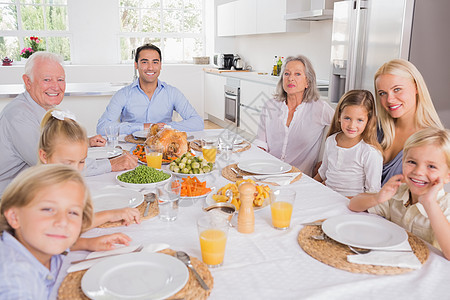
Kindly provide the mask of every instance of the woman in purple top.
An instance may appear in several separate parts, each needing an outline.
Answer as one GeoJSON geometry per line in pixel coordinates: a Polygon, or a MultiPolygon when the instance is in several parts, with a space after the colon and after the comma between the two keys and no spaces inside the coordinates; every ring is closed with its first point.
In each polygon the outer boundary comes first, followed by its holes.
{"type": "Polygon", "coordinates": [[[413,64],[405,60],[399,59],[394,59],[384,64],[376,73],[374,79],[379,124],[378,139],[382,147],[384,160],[382,178],[382,186],[390,178],[394,175],[402,173],[402,160],[403,154],[402,150],[405,142],[409,136],[423,128],[430,127],[444,128],[433,105],[431,98],[424,80],[421,74],[413,64]]]}

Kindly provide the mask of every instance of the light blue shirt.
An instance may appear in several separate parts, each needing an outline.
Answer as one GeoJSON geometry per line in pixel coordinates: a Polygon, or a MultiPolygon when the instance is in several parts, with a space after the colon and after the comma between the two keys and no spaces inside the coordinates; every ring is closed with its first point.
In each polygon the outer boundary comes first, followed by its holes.
{"type": "Polygon", "coordinates": [[[4,231],[0,239],[0,299],[5,300],[25,300],[30,299],[34,300],[49,299],[51,291],[56,281],[57,276],[62,264],[64,255],[56,255],[52,256],[49,270],[40,262],[16,239],[8,232],[4,231]]]}
{"type": "MultiPolygon", "coordinates": [[[[29,167],[36,165],[39,161],[38,156],[38,147],[40,135],[40,123],[47,110],[43,108],[32,99],[28,92],[24,92],[7,104],[0,114],[0,147],[1,151],[0,160],[0,196],[11,181],[22,171],[29,167]]],[[[83,173],[87,176],[91,176],[105,173],[111,171],[111,165],[108,159],[101,160],[87,159],[83,173]]]]}
{"type": "Polygon", "coordinates": [[[175,129],[182,131],[199,131],[204,129],[203,119],[198,114],[183,94],[178,89],[159,80],[158,79],[157,87],[150,100],[143,90],[139,87],[139,78],[131,84],[119,90],[112,98],[105,111],[99,120],[97,126],[97,134],[106,135],[105,128],[112,125],[118,125],[120,129],[120,134],[128,134],[144,129],[144,123],[165,123],[175,129]],[[176,123],[172,121],[172,116],[174,109],[184,120],[176,123]]]}

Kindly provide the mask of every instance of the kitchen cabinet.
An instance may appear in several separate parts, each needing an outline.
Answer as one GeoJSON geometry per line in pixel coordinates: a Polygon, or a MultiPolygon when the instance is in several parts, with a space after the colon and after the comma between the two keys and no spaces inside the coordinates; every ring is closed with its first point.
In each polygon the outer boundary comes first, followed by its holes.
{"type": "Polygon", "coordinates": [[[213,116],[219,120],[224,121],[225,112],[224,91],[224,87],[226,83],[226,77],[207,73],[205,73],[205,108],[206,113],[213,116]]]}
{"type": "Polygon", "coordinates": [[[233,36],[257,34],[281,33],[288,32],[309,32],[309,22],[288,20],[283,19],[287,12],[287,0],[278,1],[272,0],[239,0],[227,3],[217,6],[217,36],[233,36]]]}
{"type": "Polygon", "coordinates": [[[261,112],[263,107],[268,100],[273,98],[276,86],[272,85],[254,82],[253,81],[241,80],[240,87],[240,104],[241,102],[240,111],[240,128],[249,134],[254,138],[257,134],[258,127],[259,125],[261,112]]]}
{"type": "Polygon", "coordinates": [[[230,2],[228,3],[217,6],[217,36],[235,36],[235,14],[237,2],[230,2]]]}

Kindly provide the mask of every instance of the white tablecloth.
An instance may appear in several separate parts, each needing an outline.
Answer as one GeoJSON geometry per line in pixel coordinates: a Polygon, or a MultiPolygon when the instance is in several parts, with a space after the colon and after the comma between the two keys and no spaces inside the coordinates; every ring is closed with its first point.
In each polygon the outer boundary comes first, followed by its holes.
{"type": "MultiPolygon", "coordinates": [[[[433,248],[430,257],[424,266],[419,270],[400,275],[384,276],[357,274],[333,268],[314,259],[304,252],[298,244],[297,236],[302,227],[300,223],[326,218],[337,215],[352,213],[347,209],[348,199],[304,175],[301,180],[287,187],[297,190],[297,195],[290,229],[286,231],[275,230],[271,225],[271,216],[269,206],[255,213],[255,232],[251,234],[242,234],[232,227],[229,232],[224,263],[222,267],[210,270],[215,280],[210,299],[381,299],[449,299],[448,284],[450,280],[450,263],[433,248]]],[[[197,258],[201,258],[196,219],[204,213],[201,209],[203,203],[199,202],[189,207],[180,207],[177,221],[168,223],[160,221],[157,216],[138,225],[104,229],[96,228],[87,232],[82,236],[91,237],[116,232],[122,232],[130,236],[133,244],[152,242],[166,242],[175,250],[182,250],[197,258]]],[[[253,146],[249,151],[233,155],[230,162],[216,161],[219,168],[233,162],[251,159],[277,159],[253,146]]],[[[103,175],[85,178],[90,188],[94,189],[109,185],[115,185],[115,172],[103,175]]],[[[82,259],[89,253],[85,251],[70,252],[65,261],[53,293],[56,298],[58,288],[66,274],[66,270],[72,260],[82,259]]],[[[220,175],[220,169],[205,178],[209,184],[219,188],[229,182],[220,175]]],[[[220,129],[194,133],[196,138],[206,135],[218,135],[220,129]]]]}

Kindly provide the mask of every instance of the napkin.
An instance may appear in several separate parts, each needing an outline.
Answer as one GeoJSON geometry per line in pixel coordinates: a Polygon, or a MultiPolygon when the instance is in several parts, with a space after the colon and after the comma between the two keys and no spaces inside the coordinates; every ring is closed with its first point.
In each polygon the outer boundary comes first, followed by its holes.
{"type": "Polygon", "coordinates": [[[293,173],[288,173],[269,175],[255,175],[243,176],[243,179],[251,179],[257,181],[261,181],[271,183],[275,183],[279,185],[286,185],[290,184],[292,180],[293,180],[298,176],[302,174],[301,172],[295,172],[293,173]]]}
{"type": "MultiPolygon", "coordinates": [[[[119,247],[115,249],[107,251],[98,251],[90,253],[85,259],[100,257],[106,256],[105,257],[90,261],[81,262],[77,264],[72,265],[68,268],[67,273],[69,273],[87,269],[93,266],[93,265],[106,259],[111,255],[119,254],[123,254],[130,253],[139,247],[141,245],[134,245],[128,246],[119,247]]],[[[169,244],[159,243],[155,243],[153,244],[149,244],[145,246],[141,252],[155,252],[160,251],[164,249],[169,248],[169,244]]]]}
{"type": "Polygon", "coordinates": [[[416,269],[420,269],[422,265],[412,250],[410,246],[408,241],[406,241],[397,247],[393,247],[386,251],[380,250],[373,250],[367,254],[349,255],[347,257],[347,261],[352,263],[385,266],[416,269]]]}

